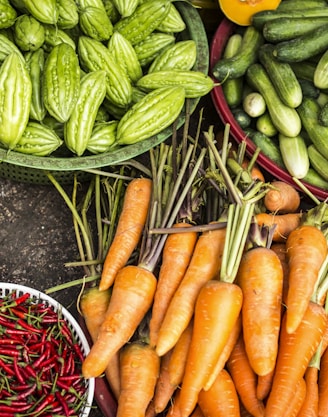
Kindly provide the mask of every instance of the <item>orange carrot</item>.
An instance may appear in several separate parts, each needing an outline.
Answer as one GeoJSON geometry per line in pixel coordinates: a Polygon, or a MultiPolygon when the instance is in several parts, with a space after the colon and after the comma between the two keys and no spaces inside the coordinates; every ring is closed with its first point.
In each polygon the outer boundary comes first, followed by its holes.
{"type": "Polygon", "coordinates": [[[323,354],[321,358],[320,364],[320,368],[318,380],[318,417],[327,417],[328,413],[328,350],[326,349],[323,354]]]}
{"type": "Polygon", "coordinates": [[[207,391],[201,390],[198,397],[198,403],[203,413],[204,417],[240,417],[240,409],[239,400],[234,383],[229,373],[223,368],[212,385],[207,391]]]}
{"type": "Polygon", "coordinates": [[[286,246],[285,242],[275,242],[271,244],[270,249],[271,249],[276,253],[280,260],[283,271],[283,282],[282,299],[283,303],[285,303],[287,298],[288,288],[289,267],[288,263],[286,250],[286,246]]]}
{"type": "MultiPolygon", "coordinates": [[[[254,180],[258,180],[263,182],[263,183],[265,182],[265,178],[261,170],[257,164],[255,164],[251,167],[250,172],[251,178],[254,180]]],[[[242,163],[242,168],[247,169],[248,169],[250,161],[245,158],[243,162],[242,163]]]]}
{"type": "Polygon", "coordinates": [[[138,244],[142,235],[149,210],[152,188],[152,180],[145,178],[134,178],[128,185],[125,191],[123,206],[119,218],[115,234],[104,261],[99,288],[101,291],[111,287],[119,270],[124,267],[138,244]]]}
{"type": "Polygon", "coordinates": [[[226,344],[239,316],[242,303],[242,291],[236,284],[223,282],[218,280],[209,280],[201,289],[197,298],[195,307],[193,331],[180,393],[180,409],[182,417],[186,417],[190,415],[197,403],[199,392],[203,389],[212,373],[217,362],[226,344]]]}
{"type": "Polygon", "coordinates": [[[285,213],[294,213],[299,209],[301,200],[300,195],[296,189],[291,185],[283,181],[276,180],[271,182],[271,186],[265,195],[263,201],[266,208],[269,212],[278,213],[282,214],[285,213]]]}
{"type": "Polygon", "coordinates": [[[275,228],[272,238],[273,242],[285,242],[287,238],[291,231],[295,229],[300,225],[301,221],[302,214],[300,213],[274,214],[264,212],[261,212],[255,215],[256,222],[261,226],[268,226],[270,229],[274,224],[275,228]]]}
{"type": "Polygon", "coordinates": [[[214,230],[206,230],[198,239],[193,254],[192,258],[185,274],[168,307],[162,324],[159,331],[156,349],[157,353],[161,356],[174,347],[182,333],[190,321],[194,311],[195,302],[201,287],[208,281],[218,275],[221,263],[225,239],[226,229],[222,228],[214,230]]]}
{"type": "MultiPolygon", "coordinates": [[[[159,329],[162,323],[165,313],[172,298],[183,277],[188,266],[197,240],[197,233],[193,231],[188,232],[176,233],[169,234],[165,242],[162,254],[162,261],[159,272],[158,278],[158,282],[153,304],[151,317],[149,325],[150,331],[150,344],[156,347],[159,329]]],[[[179,228],[191,227],[189,223],[178,223],[173,226],[179,228]]]]}
{"type": "Polygon", "coordinates": [[[237,341],[240,334],[242,328],[242,324],[241,315],[239,315],[235,325],[230,334],[227,342],[218,360],[212,373],[204,387],[204,390],[208,390],[211,386],[219,373],[225,366],[228,359],[229,358],[233,348],[237,341]]]}
{"type": "Polygon", "coordinates": [[[274,374],[274,370],[268,374],[262,376],[258,376],[257,382],[256,393],[257,398],[262,401],[266,399],[270,391],[274,374]]]}
{"type": "Polygon", "coordinates": [[[234,382],[238,394],[244,408],[254,417],[264,417],[264,403],[258,399],[256,394],[257,384],[257,376],[251,367],[246,353],[242,333],[238,339],[227,362],[227,368],[234,382]]]}
{"type": "Polygon", "coordinates": [[[156,288],[156,279],[153,273],[143,268],[137,266],[129,265],[120,270],[115,279],[111,297],[105,317],[99,331],[98,338],[92,346],[82,365],[82,372],[85,378],[96,377],[103,373],[112,357],[124,344],[128,342],[147,312],[151,306],[156,288]]]}
{"type": "Polygon", "coordinates": [[[200,407],[199,408],[198,404],[191,415],[191,417],[205,417],[200,407]]]}
{"type": "Polygon", "coordinates": [[[121,352],[120,358],[121,380],[121,388],[120,395],[118,399],[118,404],[116,417],[144,417],[144,416],[154,394],[155,387],[159,372],[160,366],[160,360],[154,349],[147,344],[143,344],[138,342],[128,344],[121,352]]]}
{"type": "Polygon", "coordinates": [[[181,417],[180,402],[180,391],[181,390],[177,389],[171,401],[170,407],[169,408],[166,414],[166,417],[181,417]]]}
{"type": "Polygon", "coordinates": [[[310,417],[318,415],[318,399],[319,395],[318,390],[318,368],[314,366],[309,366],[306,370],[304,378],[306,383],[306,394],[301,408],[296,417],[310,417]]]}
{"type": "Polygon", "coordinates": [[[281,317],[281,306],[283,282],[283,272],[280,260],[274,251],[269,248],[259,246],[251,249],[243,254],[239,267],[236,279],[243,292],[242,320],[243,334],[247,354],[251,366],[255,373],[262,376],[270,373],[274,370],[278,349],[278,345],[281,317]]]}
{"type": "MultiPolygon", "coordinates": [[[[104,319],[109,303],[111,294],[111,290],[109,289],[105,291],[99,291],[99,287],[90,287],[83,292],[80,302],[80,307],[83,318],[84,318],[87,329],[93,342],[97,339],[100,327],[104,319]]],[[[118,353],[113,356],[105,370],[106,378],[110,386],[112,392],[117,400],[120,389],[119,357],[118,353]]]]}
{"type": "Polygon", "coordinates": [[[295,387],[293,397],[284,411],[284,415],[288,416],[289,417],[298,417],[298,414],[301,408],[306,396],[306,383],[304,379],[305,378],[301,378],[295,387]]]}
{"type": "Polygon", "coordinates": [[[153,398],[154,409],[156,414],[163,412],[168,404],[176,388],[177,387],[170,383],[170,377],[168,369],[172,353],[172,350],[161,357],[161,362],[159,374],[156,384],[155,391],[153,398]]]}
{"type": "Polygon", "coordinates": [[[288,333],[294,332],[299,324],[303,316],[314,290],[320,268],[327,254],[327,241],[324,234],[319,228],[309,225],[303,225],[292,231],[286,242],[286,248],[289,267],[288,290],[286,303],[287,309],[287,318],[286,323],[288,333]]]}
{"type": "Polygon", "coordinates": [[[172,350],[172,354],[170,360],[169,367],[168,372],[169,370],[170,384],[176,387],[181,384],[185,369],[186,362],[191,340],[192,334],[193,324],[193,320],[191,320],[188,325],[186,329],[184,330],[176,344],[172,350]]]}
{"type": "Polygon", "coordinates": [[[271,390],[266,405],[265,417],[280,417],[284,414],[287,407],[294,395],[295,387],[300,380],[304,375],[307,368],[312,357],[316,351],[322,339],[323,333],[327,324],[327,315],[323,307],[310,301],[303,318],[296,330],[292,333],[287,333],[286,318],[286,314],[283,316],[280,339],[279,349],[274,377],[271,390]]]}

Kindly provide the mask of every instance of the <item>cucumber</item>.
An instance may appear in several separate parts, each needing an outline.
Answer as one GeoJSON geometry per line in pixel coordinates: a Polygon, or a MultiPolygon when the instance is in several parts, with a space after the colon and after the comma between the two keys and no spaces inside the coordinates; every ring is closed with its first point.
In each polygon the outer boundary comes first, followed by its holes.
{"type": "Polygon", "coordinates": [[[257,118],[256,123],[256,127],[258,131],[263,133],[267,135],[268,137],[272,137],[277,136],[278,132],[276,128],[272,122],[272,120],[267,110],[264,114],[257,118]]]}
{"type": "Polygon", "coordinates": [[[315,86],[321,89],[325,89],[328,88],[328,50],[326,50],[321,56],[316,66],[313,77],[313,82],[315,86]]]}
{"type": "Polygon", "coordinates": [[[245,130],[245,131],[254,144],[259,148],[263,154],[270,159],[277,165],[281,168],[285,170],[285,167],[280,150],[279,145],[274,138],[270,138],[264,134],[260,132],[248,129],[250,130],[245,130]]]}
{"type": "Polygon", "coordinates": [[[285,105],[281,100],[273,84],[264,68],[259,62],[250,66],[247,71],[246,76],[247,81],[252,88],[262,94],[265,100],[267,107],[269,113],[273,123],[279,132],[286,136],[295,137],[301,132],[301,121],[299,115],[295,109],[285,105]]]}
{"type": "Polygon", "coordinates": [[[317,99],[318,98],[320,94],[320,90],[316,87],[312,81],[305,79],[299,79],[299,83],[301,87],[303,96],[304,96],[317,99]]]}
{"type": "Polygon", "coordinates": [[[286,62],[280,62],[273,56],[274,46],[270,44],[264,44],[259,50],[259,60],[267,72],[282,102],[288,106],[295,108],[299,106],[302,100],[302,89],[298,80],[291,66],[286,62]]]}
{"type": "Polygon", "coordinates": [[[221,82],[230,78],[237,78],[243,76],[246,72],[249,66],[257,61],[258,52],[258,48],[264,43],[264,39],[262,33],[252,26],[248,26],[245,30],[242,43],[239,52],[230,58],[224,58],[220,59],[214,64],[212,72],[214,77],[221,82]]]}
{"type": "MultiPolygon", "coordinates": [[[[281,42],[275,45],[274,51],[274,55],[281,61],[288,62],[301,62],[322,53],[327,50],[328,46],[328,24],[319,25],[318,28],[308,33],[290,40],[281,42]]],[[[327,9],[328,12],[328,6],[327,9]]]]}
{"type": "Polygon", "coordinates": [[[322,177],[310,166],[310,167],[307,174],[303,179],[303,181],[307,182],[309,184],[323,189],[328,190],[328,180],[326,180],[322,177]]]}
{"type": "Polygon", "coordinates": [[[326,103],[321,109],[319,113],[318,119],[319,117],[319,123],[324,126],[328,127],[328,103],[326,103]]]}
{"type": "Polygon", "coordinates": [[[276,10],[279,12],[292,12],[295,10],[305,10],[311,8],[321,7],[325,7],[328,5],[327,4],[326,0],[296,0],[298,1],[292,0],[282,0],[276,10]]]}
{"type": "Polygon", "coordinates": [[[318,28],[320,25],[328,23],[328,17],[298,18],[281,17],[276,19],[266,22],[263,27],[263,33],[264,37],[267,41],[272,43],[276,43],[289,40],[308,33],[318,28]]]}
{"type": "Polygon", "coordinates": [[[316,63],[309,61],[305,61],[301,62],[296,62],[290,63],[291,66],[295,74],[298,79],[304,79],[313,82],[313,79],[316,66],[316,63]]]}
{"type": "Polygon", "coordinates": [[[310,145],[308,148],[308,152],[309,158],[311,165],[314,169],[324,180],[328,181],[328,159],[323,156],[317,149],[314,145],[310,145]]]}
{"type": "Polygon", "coordinates": [[[244,110],[250,117],[255,118],[260,116],[263,115],[266,110],[266,103],[263,97],[260,93],[256,92],[252,92],[248,94],[247,94],[243,100],[243,108],[244,110]]]}
{"type": "Polygon", "coordinates": [[[291,176],[300,179],[304,178],[308,171],[310,165],[309,158],[307,150],[306,142],[301,135],[296,136],[292,138],[279,134],[279,146],[283,161],[288,172],[291,176]]]}
{"type": "Polygon", "coordinates": [[[328,127],[322,126],[319,122],[319,114],[321,109],[319,105],[316,100],[308,97],[304,97],[302,102],[297,111],[300,116],[302,123],[303,127],[308,134],[310,139],[312,143],[322,154],[328,160],[328,143],[327,139],[328,135],[328,127]]]}
{"type": "Polygon", "coordinates": [[[250,126],[252,121],[251,117],[242,109],[242,108],[238,107],[231,110],[234,117],[239,126],[243,129],[244,129],[250,126]]]}

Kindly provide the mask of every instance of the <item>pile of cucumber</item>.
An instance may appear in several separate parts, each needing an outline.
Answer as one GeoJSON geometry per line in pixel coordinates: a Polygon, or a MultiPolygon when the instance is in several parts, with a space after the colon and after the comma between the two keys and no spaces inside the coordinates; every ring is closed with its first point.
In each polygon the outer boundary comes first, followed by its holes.
{"type": "Polygon", "coordinates": [[[328,189],[328,0],[283,0],[276,10],[258,12],[252,17],[252,26],[242,27],[236,26],[234,32],[229,36],[221,57],[213,66],[212,75],[220,82],[227,102],[236,120],[245,132],[263,153],[292,176],[324,189],[328,189]]]}

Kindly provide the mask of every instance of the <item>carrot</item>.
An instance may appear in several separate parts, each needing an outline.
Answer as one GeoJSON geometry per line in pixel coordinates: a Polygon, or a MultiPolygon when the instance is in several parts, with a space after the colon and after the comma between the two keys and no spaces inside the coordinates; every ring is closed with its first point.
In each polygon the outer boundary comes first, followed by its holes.
{"type": "Polygon", "coordinates": [[[289,417],[298,417],[298,414],[301,408],[306,396],[306,383],[303,377],[298,382],[294,390],[294,394],[293,397],[284,412],[284,416],[285,415],[289,417]]]}
{"type": "Polygon", "coordinates": [[[274,374],[274,370],[268,374],[262,376],[258,376],[257,382],[256,393],[257,398],[262,401],[266,399],[270,391],[274,374]]]}
{"type": "Polygon", "coordinates": [[[310,302],[300,323],[296,330],[292,333],[287,332],[286,320],[287,316],[284,315],[282,320],[279,350],[277,360],[272,386],[266,405],[266,417],[280,417],[284,414],[287,407],[294,395],[295,387],[299,380],[303,377],[311,359],[320,344],[327,322],[327,315],[323,307],[316,303],[310,302]]]}
{"type": "Polygon", "coordinates": [[[306,385],[306,394],[301,408],[296,417],[310,417],[318,415],[318,399],[319,395],[318,390],[318,368],[314,366],[309,366],[306,370],[304,378],[306,385]]]}
{"type": "Polygon", "coordinates": [[[193,323],[193,318],[189,323],[186,329],[184,330],[176,344],[172,350],[172,354],[170,358],[169,369],[168,368],[170,380],[171,385],[177,387],[181,383],[184,374],[187,357],[190,345],[192,335],[193,323]]]}
{"type": "Polygon", "coordinates": [[[273,242],[270,247],[277,255],[279,257],[283,271],[283,282],[282,299],[283,303],[285,303],[287,298],[288,288],[289,267],[288,263],[286,250],[286,246],[285,242],[273,242]]]}
{"type": "Polygon", "coordinates": [[[161,356],[174,347],[182,333],[189,323],[194,311],[195,302],[201,287],[208,281],[218,275],[221,263],[226,231],[225,227],[214,230],[208,230],[202,233],[198,239],[194,250],[192,258],[184,276],[171,301],[168,307],[159,331],[156,349],[157,353],[161,356]]]}
{"type": "Polygon", "coordinates": [[[271,227],[275,224],[275,229],[272,238],[273,242],[285,242],[287,238],[291,231],[295,229],[299,226],[301,222],[302,214],[297,212],[298,213],[276,214],[278,215],[265,212],[260,212],[255,215],[255,219],[257,223],[261,226],[266,226],[271,227]]]}
{"type": "Polygon", "coordinates": [[[155,391],[153,398],[154,409],[156,414],[161,413],[165,409],[169,402],[171,397],[172,397],[176,387],[170,383],[169,366],[170,361],[172,353],[172,350],[161,357],[161,362],[159,374],[156,384],[155,391]]]}
{"type": "Polygon", "coordinates": [[[320,268],[327,254],[327,241],[324,234],[319,228],[309,225],[303,225],[292,231],[286,242],[286,248],[289,267],[288,290],[286,303],[287,309],[287,318],[286,323],[288,333],[294,332],[299,324],[302,318],[310,300],[314,290],[320,268]]]}
{"type": "Polygon", "coordinates": [[[271,373],[275,366],[278,349],[278,345],[281,317],[281,306],[283,282],[283,272],[280,260],[274,251],[269,248],[259,246],[251,249],[244,253],[242,257],[237,275],[237,281],[243,292],[242,320],[243,334],[247,354],[251,366],[255,373],[262,376],[271,373]]]}
{"type": "Polygon", "coordinates": [[[251,367],[246,353],[242,333],[238,339],[227,362],[227,368],[234,382],[238,394],[244,408],[254,417],[264,417],[264,403],[258,399],[256,394],[257,384],[257,376],[251,367]]]}
{"type": "Polygon", "coordinates": [[[278,213],[282,214],[285,213],[293,213],[299,210],[301,200],[300,195],[296,189],[291,185],[283,181],[276,180],[271,182],[271,186],[265,195],[263,201],[264,205],[269,212],[278,213]]]}
{"type": "Polygon", "coordinates": [[[123,345],[128,342],[152,304],[156,286],[156,278],[152,272],[138,266],[128,265],[120,270],[116,276],[112,290],[112,294],[105,317],[99,331],[97,339],[91,348],[82,365],[82,372],[85,378],[95,377],[103,373],[110,360],[123,345]]]}
{"type": "Polygon", "coordinates": [[[198,404],[191,415],[191,417],[205,417],[200,407],[199,406],[198,404]]]}
{"type": "Polygon", "coordinates": [[[198,397],[198,403],[203,413],[204,417],[240,417],[240,411],[239,400],[234,383],[229,373],[223,368],[212,385],[207,391],[201,390],[198,397]]]}
{"type": "MultiPolygon", "coordinates": [[[[104,319],[109,303],[111,295],[111,289],[100,291],[98,287],[91,287],[83,291],[80,301],[80,309],[88,331],[93,342],[94,343],[98,337],[99,329],[104,319]]],[[[118,361],[118,354],[115,354],[108,364],[105,371],[106,378],[110,386],[112,392],[116,399],[118,398],[120,387],[120,378],[118,361]]]]}
{"type": "Polygon", "coordinates": [[[152,188],[152,181],[147,178],[134,178],[128,185],[125,191],[123,206],[119,218],[115,234],[104,261],[99,288],[101,291],[111,287],[118,272],[127,262],[140,241],[146,221],[150,204],[152,188]]]}
{"type": "Polygon", "coordinates": [[[180,391],[178,388],[175,392],[174,396],[172,398],[170,406],[166,414],[166,417],[181,417],[180,400],[180,391]]]}
{"type": "Polygon", "coordinates": [[[147,344],[136,342],[127,344],[121,352],[120,358],[121,380],[121,388],[120,395],[118,399],[118,404],[116,417],[144,417],[144,416],[154,394],[155,387],[159,372],[160,366],[160,360],[154,349],[147,344]]]}
{"type": "MultiPolygon", "coordinates": [[[[261,170],[257,164],[253,164],[253,165],[250,169],[250,174],[252,179],[255,180],[262,181],[263,183],[265,182],[265,178],[261,170]]],[[[241,164],[242,168],[247,169],[249,166],[249,160],[245,158],[241,164]]]]}
{"type": "Polygon", "coordinates": [[[216,364],[212,373],[204,387],[204,390],[208,390],[213,383],[219,373],[225,366],[234,346],[237,341],[241,331],[242,327],[241,315],[240,314],[230,334],[227,342],[216,364]]]}
{"type": "Polygon", "coordinates": [[[193,331],[184,376],[182,382],[180,394],[180,409],[182,417],[186,417],[190,415],[197,403],[199,393],[205,386],[226,344],[239,316],[242,303],[242,292],[239,286],[232,283],[228,283],[216,280],[209,280],[201,289],[197,298],[195,307],[193,331]]]}
{"type": "MultiPolygon", "coordinates": [[[[153,304],[151,317],[149,325],[150,331],[150,345],[156,346],[159,329],[163,320],[165,313],[172,298],[183,277],[188,266],[197,240],[197,233],[193,231],[188,232],[176,233],[168,234],[162,253],[162,261],[159,272],[158,278],[158,282],[153,304]]],[[[173,226],[179,228],[191,227],[189,223],[178,223],[173,226]]]]}
{"type": "Polygon", "coordinates": [[[320,370],[318,378],[318,417],[326,417],[328,414],[328,350],[326,349],[323,354],[321,358],[320,365],[320,370]]]}

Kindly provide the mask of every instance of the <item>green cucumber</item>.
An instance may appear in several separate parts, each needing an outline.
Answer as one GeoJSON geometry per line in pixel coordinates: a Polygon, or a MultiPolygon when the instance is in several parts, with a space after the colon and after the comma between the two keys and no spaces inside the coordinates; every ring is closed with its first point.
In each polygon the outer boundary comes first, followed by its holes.
{"type": "Polygon", "coordinates": [[[303,11],[310,8],[322,7],[326,7],[328,5],[327,4],[326,0],[296,0],[298,1],[292,0],[282,0],[276,10],[279,12],[292,12],[295,10],[303,10],[303,11]]]}
{"type": "Polygon", "coordinates": [[[313,186],[318,187],[323,189],[328,190],[328,180],[326,180],[321,176],[310,166],[310,167],[307,174],[302,180],[313,186]]]}
{"type": "Polygon", "coordinates": [[[328,50],[326,50],[321,56],[317,64],[315,69],[313,78],[313,82],[315,86],[321,89],[325,89],[328,88],[328,50]]]}
{"type": "Polygon", "coordinates": [[[319,123],[324,126],[328,127],[328,103],[327,103],[323,106],[322,106],[321,110],[320,110],[318,118],[319,118],[319,123]]]}
{"type": "Polygon", "coordinates": [[[243,109],[239,107],[236,107],[232,109],[231,110],[234,117],[234,118],[238,124],[242,129],[244,129],[250,126],[252,121],[252,119],[243,109]]]}
{"type": "Polygon", "coordinates": [[[323,156],[314,145],[310,145],[308,148],[308,152],[309,158],[311,165],[318,174],[327,181],[328,181],[328,159],[323,156]]]}
{"type": "Polygon", "coordinates": [[[287,137],[279,133],[279,146],[283,161],[288,172],[291,176],[300,179],[304,178],[308,171],[310,163],[309,160],[306,143],[303,137],[300,135],[293,137],[287,137]]]}
{"type": "Polygon", "coordinates": [[[243,108],[246,113],[252,118],[256,118],[264,114],[266,110],[266,103],[264,98],[260,93],[256,92],[251,92],[244,97],[243,102],[243,108]]]}
{"type": "Polygon", "coordinates": [[[245,30],[241,46],[238,53],[229,58],[224,58],[220,59],[214,64],[212,72],[214,77],[221,82],[230,78],[237,78],[243,76],[246,72],[249,66],[257,61],[258,52],[258,48],[264,43],[264,39],[262,33],[252,26],[248,26],[245,30]]]}
{"type": "Polygon", "coordinates": [[[297,136],[301,130],[301,121],[299,115],[295,109],[285,105],[281,100],[273,84],[264,68],[261,64],[257,63],[250,66],[247,71],[246,76],[247,81],[250,86],[260,93],[261,93],[265,100],[267,107],[269,113],[273,123],[278,131],[284,135],[292,137],[297,136]]]}
{"type": "Polygon", "coordinates": [[[302,102],[297,111],[300,116],[302,123],[303,127],[308,134],[310,139],[312,143],[322,154],[328,160],[328,143],[327,139],[328,135],[328,127],[322,126],[319,122],[319,114],[321,109],[319,105],[316,100],[308,97],[304,97],[302,102]]]}
{"type": "Polygon", "coordinates": [[[257,118],[256,123],[256,127],[258,131],[263,133],[267,135],[268,137],[272,137],[277,136],[278,132],[276,128],[272,122],[272,120],[269,113],[266,111],[264,114],[257,118]]]}
{"type": "Polygon", "coordinates": [[[271,138],[264,134],[258,131],[250,130],[245,130],[245,131],[249,137],[252,142],[260,149],[263,154],[274,162],[278,166],[283,169],[285,169],[285,167],[280,150],[279,145],[274,138],[271,138]]]}
{"type": "Polygon", "coordinates": [[[282,102],[288,106],[295,108],[299,106],[302,100],[302,90],[299,82],[291,66],[286,62],[279,62],[273,55],[274,46],[270,44],[264,44],[259,50],[259,60],[267,72],[282,102]]]}
{"type": "MultiPolygon", "coordinates": [[[[308,33],[292,39],[287,41],[279,42],[277,45],[276,43],[273,54],[281,61],[288,62],[300,62],[304,61],[321,53],[327,50],[328,46],[328,23],[318,26],[318,28],[308,33]]],[[[327,9],[328,12],[328,6],[327,9]]]]}

